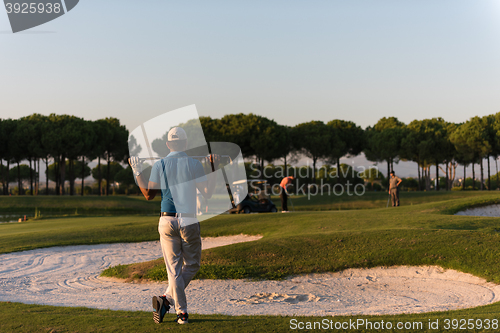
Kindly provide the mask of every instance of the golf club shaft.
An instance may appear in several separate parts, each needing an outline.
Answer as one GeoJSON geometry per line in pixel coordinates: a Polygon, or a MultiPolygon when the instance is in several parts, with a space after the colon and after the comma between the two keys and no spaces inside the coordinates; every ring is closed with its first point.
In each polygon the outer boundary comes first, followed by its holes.
{"type": "MultiPolygon", "coordinates": [[[[181,156],[177,157],[168,157],[171,158],[181,158],[188,157],[199,160],[203,159],[207,159],[210,157],[208,156],[181,156]]],[[[147,158],[139,158],[140,161],[155,160],[159,160],[165,157],[149,157],[147,158]]],[[[232,161],[231,157],[228,155],[220,155],[220,157],[227,158],[231,161],[232,161]]]]}

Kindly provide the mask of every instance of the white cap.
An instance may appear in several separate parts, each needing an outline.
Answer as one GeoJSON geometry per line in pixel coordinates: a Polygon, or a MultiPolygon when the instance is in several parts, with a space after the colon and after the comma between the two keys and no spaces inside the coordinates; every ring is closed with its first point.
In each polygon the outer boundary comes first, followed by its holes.
{"type": "Polygon", "coordinates": [[[187,140],[187,136],[185,130],[180,127],[173,127],[168,133],[168,141],[187,140]]]}

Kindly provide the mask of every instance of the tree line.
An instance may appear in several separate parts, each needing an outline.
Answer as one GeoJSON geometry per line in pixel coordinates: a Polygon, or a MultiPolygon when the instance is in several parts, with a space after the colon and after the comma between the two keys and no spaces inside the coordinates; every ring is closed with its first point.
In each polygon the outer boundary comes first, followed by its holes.
{"type": "MultiPolygon", "coordinates": [[[[0,119],[0,168],[3,194],[9,194],[9,180],[13,178],[9,173],[13,171],[17,172],[19,194],[23,194],[22,180],[20,162],[28,160],[29,168],[29,174],[30,193],[34,194],[39,187],[39,177],[40,163],[46,163],[46,170],[49,170],[49,159],[53,160],[55,188],[56,194],[66,195],[65,181],[69,180],[70,186],[69,190],[71,195],[75,194],[75,179],[78,178],[77,172],[81,172],[82,192],[84,187],[85,169],[80,165],[87,165],[88,161],[98,159],[99,187],[103,178],[107,179],[106,184],[106,193],[109,193],[109,183],[111,161],[124,162],[128,154],[128,130],[115,118],[108,118],[90,121],[74,116],[52,114],[48,116],[35,114],[19,119],[0,119]],[[107,161],[107,168],[101,173],[101,160],[107,161]],[[10,170],[11,163],[17,166],[16,170],[10,170]]],[[[46,194],[48,194],[49,172],[45,173],[46,194]]]]}
{"type": "MultiPolygon", "coordinates": [[[[440,170],[445,176],[444,188],[449,190],[455,177],[458,164],[464,166],[464,180],[466,167],[472,164],[473,182],[475,178],[475,164],[479,164],[481,172],[480,189],[483,189],[483,160],[487,158],[488,178],[487,188],[490,189],[490,157],[497,158],[500,154],[500,113],[484,117],[473,117],[467,121],[459,124],[447,122],[441,118],[418,120],[405,124],[394,117],[382,118],[374,125],[363,129],[354,122],[336,119],[328,122],[312,121],[292,126],[281,125],[266,117],[252,114],[230,114],[221,118],[201,117],[200,120],[207,142],[227,141],[239,144],[244,158],[256,160],[262,172],[264,164],[282,160],[286,171],[302,155],[311,158],[313,170],[310,181],[315,184],[319,175],[316,171],[318,162],[336,166],[336,170],[342,170],[339,159],[345,156],[351,157],[364,153],[367,159],[374,162],[387,162],[387,175],[393,170],[394,164],[401,160],[417,162],[418,190],[431,189],[431,167],[435,167],[435,173],[438,180],[440,170]]],[[[0,171],[4,194],[9,193],[9,172],[18,172],[18,187],[21,191],[21,161],[27,160],[29,164],[31,194],[39,181],[37,175],[41,162],[46,164],[46,194],[48,190],[49,172],[56,185],[56,194],[66,194],[64,184],[67,179],[70,183],[69,194],[74,194],[76,177],[81,179],[83,192],[83,179],[89,174],[85,167],[89,161],[98,159],[97,176],[101,193],[101,179],[106,178],[106,193],[109,193],[112,162],[125,162],[128,157],[128,131],[116,117],[90,121],[73,116],[52,114],[48,116],[34,114],[20,119],[0,119],[0,171]],[[101,175],[101,160],[107,161],[105,175],[101,175]],[[54,161],[53,166],[48,165],[49,158],[54,161]],[[15,164],[16,168],[11,169],[10,164],[15,164]]],[[[153,142],[153,150],[164,149],[164,143],[159,143],[156,149],[153,142]]],[[[343,181],[340,171],[338,181],[343,181]]],[[[434,189],[439,190],[439,181],[434,189]]]]}
{"type": "MultiPolygon", "coordinates": [[[[491,189],[491,175],[490,156],[495,158],[497,179],[498,177],[498,165],[496,160],[500,154],[500,111],[499,113],[482,117],[475,116],[460,124],[447,122],[441,118],[418,120],[405,124],[394,117],[382,118],[374,125],[364,129],[350,121],[336,119],[328,122],[314,121],[299,124],[292,127],[281,125],[265,117],[252,114],[227,115],[219,119],[213,119],[209,117],[201,117],[200,121],[208,141],[228,141],[236,143],[241,147],[243,156],[247,158],[255,158],[262,169],[265,161],[269,163],[282,159],[286,170],[288,159],[297,160],[297,156],[304,155],[312,159],[313,170],[311,182],[316,183],[316,166],[319,161],[336,166],[336,170],[342,170],[339,159],[345,156],[353,157],[363,153],[370,162],[387,162],[387,176],[393,170],[394,164],[400,161],[412,161],[417,164],[418,190],[429,190],[431,186],[431,167],[435,167],[435,178],[439,180],[440,170],[445,176],[444,189],[450,189],[455,178],[458,164],[464,166],[463,180],[466,180],[466,167],[472,164],[472,173],[473,189],[475,189],[475,165],[479,163],[481,176],[479,187],[483,190],[483,161],[487,158],[488,178],[487,188],[491,189]]],[[[434,189],[439,190],[440,185],[438,180],[434,189]]],[[[340,171],[338,181],[342,181],[342,175],[340,171]]],[[[465,190],[465,181],[461,184],[465,190]]]]}

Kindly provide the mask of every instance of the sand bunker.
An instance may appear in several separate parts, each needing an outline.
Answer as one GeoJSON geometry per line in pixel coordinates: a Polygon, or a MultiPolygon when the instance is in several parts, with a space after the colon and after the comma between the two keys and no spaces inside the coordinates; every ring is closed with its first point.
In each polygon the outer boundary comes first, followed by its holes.
{"type": "MultiPolygon", "coordinates": [[[[438,267],[392,267],[368,269],[350,269],[337,273],[316,274],[292,277],[282,281],[211,280],[194,280],[187,289],[188,306],[191,313],[209,314],[252,315],[258,314],[275,315],[315,315],[319,316],[349,314],[389,314],[436,311],[473,307],[487,304],[500,300],[500,287],[473,276],[451,270],[444,271],[438,267]]],[[[0,255],[0,301],[6,301],[64,306],[81,306],[104,309],[141,311],[151,311],[151,296],[162,294],[167,283],[123,283],[99,277],[101,270],[113,265],[148,261],[162,256],[158,241],[131,244],[102,244],[98,245],[57,247],[0,255]]],[[[239,242],[257,240],[257,236],[238,235],[203,239],[203,248],[226,245],[239,242]]]]}
{"type": "Polygon", "coordinates": [[[455,215],[476,216],[498,217],[500,217],[500,205],[496,204],[497,205],[491,205],[480,207],[466,209],[465,211],[461,211],[455,214],[455,215]]]}

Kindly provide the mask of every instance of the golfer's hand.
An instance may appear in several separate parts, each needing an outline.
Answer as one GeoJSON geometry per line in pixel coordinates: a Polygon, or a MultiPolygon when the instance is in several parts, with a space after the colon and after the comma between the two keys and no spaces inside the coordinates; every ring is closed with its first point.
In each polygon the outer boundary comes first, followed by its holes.
{"type": "Polygon", "coordinates": [[[134,174],[134,176],[137,176],[141,174],[142,172],[142,161],[137,157],[132,157],[128,160],[134,174]]]}

